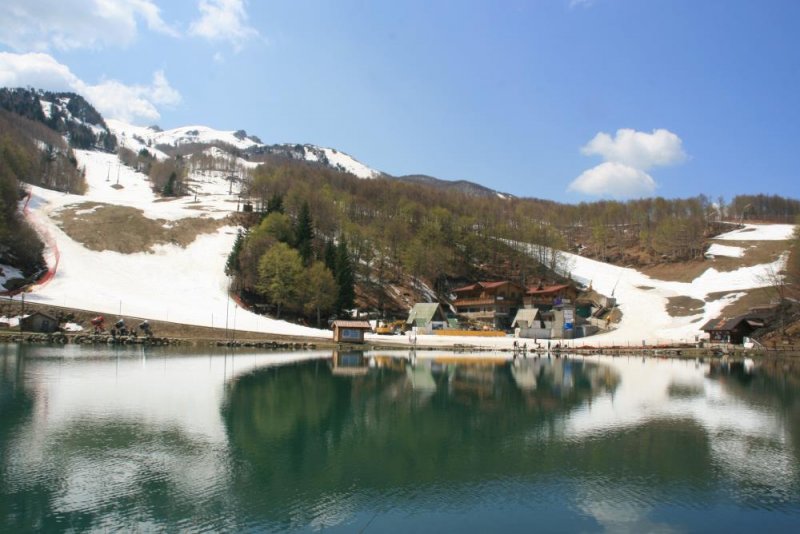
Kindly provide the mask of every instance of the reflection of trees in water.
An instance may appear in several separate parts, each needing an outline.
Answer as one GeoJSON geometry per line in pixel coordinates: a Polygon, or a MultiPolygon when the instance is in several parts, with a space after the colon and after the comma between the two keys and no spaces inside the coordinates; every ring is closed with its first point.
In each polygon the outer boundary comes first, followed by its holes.
{"type": "Polygon", "coordinates": [[[16,489],[12,492],[6,487],[9,479],[8,473],[12,467],[9,463],[11,446],[15,437],[33,412],[34,402],[33,395],[24,388],[23,380],[25,360],[22,356],[22,346],[2,344],[0,348],[0,518],[6,518],[7,526],[23,530],[32,530],[36,524],[35,519],[30,513],[47,502],[38,499],[36,492],[25,489],[16,489]]]}
{"type": "Polygon", "coordinates": [[[219,512],[226,504],[212,488],[221,484],[227,488],[226,474],[205,441],[189,434],[181,427],[160,427],[134,416],[123,420],[89,414],[69,419],[67,424],[54,427],[48,424],[46,412],[60,408],[51,405],[45,390],[38,391],[36,381],[24,381],[27,347],[22,346],[17,354],[8,354],[8,346],[0,346],[0,532],[115,530],[124,526],[143,525],[177,525],[191,517],[193,525],[202,525],[219,530],[226,526],[219,512]]]}
{"type": "Polygon", "coordinates": [[[619,481],[631,476],[652,477],[655,482],[681,481],[701,484],[710,469],[706,436],[700,427],[684,421],[653,422],[631,430],[617,430],[580,440],[560,438],[565,415],[600,392],[612,390],[619,379],[605,366],[578,360],[553,360],[537,367],[538,384],[535,390],[523,390],[516,385],[509,364],[466,366],[426,361],[417,365],[428,365],[436,390],[421,402],[408,373],[377,366],[364,376],[335,376],[317,363],[259,371],[238,379],[229,390],[222,411],[231,444],[244,458],[233,477],[236,493],[248,510],[260,510],[265,516],[280,517],[299,497],[311,500],[335,493],[350,495],[356,486],[362,495],[369,495],[372,490],[397,492],[399,498],[418,487],[468,484],[505,477],[563,476],[563,472],[607,476],[619,481]]]}

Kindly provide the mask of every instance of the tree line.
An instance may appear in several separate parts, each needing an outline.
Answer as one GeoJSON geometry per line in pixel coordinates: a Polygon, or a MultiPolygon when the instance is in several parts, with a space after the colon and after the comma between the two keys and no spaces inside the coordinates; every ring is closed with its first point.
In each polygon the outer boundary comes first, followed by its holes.
{"type": "Polygon", "coordinates": [[[257,288],[260,273],[256,264],[274,239],[291,245],[292,230],[305,204],[314,217],[315,238],[311,246],[315,258],[323,258],[325,243],[347,243],[360,297],[377,290],[377,306],[390,295],[381,294],[379,289],[411,279],[432,288],[445,299],[454,286],[481,279],[509,279],[525,285],[539,278],[554,277],[552,269],[566,270],[553,250],[570,250],[612,262],[628,264],[646,264],[702,258],[707,240],[727,228],[720,223],[729,208],[703,195],[682,199],[649,198],[624,202],[604,201],[570,205],[539,199],[480,196],[385,178],[366,180],[312,163],[271,157],[255,170],[245,192],[255,211],[267,215],[247,234],[248,248],[241,256],[247,259],[238,278],[249,291],[257,288]],[[283,212],[277,214],[271,202],[280,197],[283,212]],[[255,246],[266,237],[272,236],[267,245],[255,246]]]}
{"type": "Polygon", "coordinates": [[[111,152],[117,149],[117,139],[109,130],[101,114],[81,96],[70,92],[51,92],[31,89],[15,88],[0,88],[0,108],[28,119],[42,124],[64,136],[68,141],[70,147],[81,149],[97,149],[111,152]],[[49,113],[45,114],[42,105],[49,106],[49,113]],[[89,125],[97,125],[101,131],[93,130],[89,125]]]}
{"type": "Polygon", "coordinates": [[[326,240],[316,233],[310,207],[307,202],[302,203],[297,211],[286,213],[282,195],[276,194],[270,199],[257,224],[239,233],[226,263],[225,273],[233,279],[233,290],[256,307],[268,307],[279,319],[286,310],[295,315],[302,315],[316,322],[317,327],[322,326],[322,317],[332,313],[343,314],[355,305],[355,278],[346,240],[342,235],[336,244],[331,240],[326,240]]]}
{"type": "MultiPolygon", "coordinates": [[[[21,182],[28,181],[40,175],[43,163],[37,149],[30,140],[19,138],[19,132],[13,128],[6,112],[0,112],[0,188],[0,264],[8,265],[18,268],[25,277],[30,277],[44,267],[43,244],[36,233],[27,223],[18,209],[18,205],[25,195],[21,182]]],[[[6,289],[18,289],[12,285],[6,284],[6,289]]],[[[19,280],[17,284],[22,285],[25,281],[19,280]]]]}

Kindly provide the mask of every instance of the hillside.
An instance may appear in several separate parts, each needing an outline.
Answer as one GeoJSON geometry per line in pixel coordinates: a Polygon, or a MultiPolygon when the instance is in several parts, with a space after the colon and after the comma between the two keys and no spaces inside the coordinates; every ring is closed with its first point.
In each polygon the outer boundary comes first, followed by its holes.
{"type": "MultiPolygon", "coordinates": [[[[27,219],[46,243],[45,256],[50,274],[32,288],[27,299],[96,311],[216,327],[225,322],[240,329],[316,337],[328,333],[275,319],[282,312],[312,324],[316,311],[300,307],[297,295],[276,309],[276,293],[265,298],[260,287],[260,259],[280,242],[302,253],[305,269],[317,262],[331,270],[330,247],[343,245],[354,275],[353,304],[361,310],[402,317],[413,302],[424,300],[450,301],[452,288],[478,280],[508,279],[524,284],[567,277],[617,298],[623,319],[614,332],[585,342],[691,341],[704,321],[742,300],[751,289],[766,286],[769,273],[783,271],[793,225],[755,225],[746,221],[755,212],[762,219],[789,217],[798,209],[793,200],[772,197],[736,199],[724,208],[701,196],[689,199],[652,199],[572,205],[500,195],[487,188],[449,187],[427,177],[396,179],[374,171],[339,151],[306,145],[267,145],[242,131],[220,131],[198,125],[174,129],[143,128],[103,119],[90,123],[119,143],[116,154],[94,142],[90,150],[69,148],[70,133],[53,129],[65,156],[70,153],[86,193],[44,182],[30,186],[27,219]],[[273,317],[252,313],[227,297],[230,288],[254,309],[266,311],[273,317]],[[245,231],[236,265],[231,269],[231,253],[240,231],[245,231]],[[312,231],[301,240],[296,233],[306,215],[312,231]],[[722,215],[735,218],[733,225],[719,221],[722,215]]],[[[46,153],[32,133],[24,133],[16,144],[30,143],[29,153],[46,153]]],[[[46,124],[7,112],[14,124],[46,124]]],[[[98,118],[70,111],[73,122],[84,123],[98,118]]],[[[15,266],[7,261],[3,272],[15,274],[15,266]]]]}

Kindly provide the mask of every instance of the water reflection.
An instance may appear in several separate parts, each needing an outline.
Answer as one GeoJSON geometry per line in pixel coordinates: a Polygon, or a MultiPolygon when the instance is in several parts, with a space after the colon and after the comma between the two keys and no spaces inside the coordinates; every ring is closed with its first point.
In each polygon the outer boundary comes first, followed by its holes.
{"type": "Polygon", "coordinates": [[[167,351],[58,349],[0,346],[0,523],[3,531],[84,529],[254,530],[362,530],[530,530],[532,523],[545,530],[698,530],[712,514],[718,528],[787,527],[800,513],[798,382],[781,368],[742,369],[683,361],[630,358],[520,358],[442,353],[309,352],[288,354],[228,353],[175,354],[167,351]]]}

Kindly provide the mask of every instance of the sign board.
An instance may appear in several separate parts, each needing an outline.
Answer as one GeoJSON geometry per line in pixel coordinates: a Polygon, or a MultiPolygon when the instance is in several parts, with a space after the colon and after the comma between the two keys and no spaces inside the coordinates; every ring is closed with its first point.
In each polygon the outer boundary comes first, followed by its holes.
{"type": "Polygon", "coordinates": [[[564,327],[566,330],[570,330],[573,328],[574,318],[574,310],[570,309],[565,309],[563,313],[564,313],[564,327]]]}
{"type": "Polygon", "coordinates": [[[360,340],[362,336],[361,331],[357,329],[344,328],[341,332],[341,338],[344,340],[360,340]]]}

